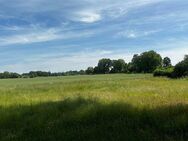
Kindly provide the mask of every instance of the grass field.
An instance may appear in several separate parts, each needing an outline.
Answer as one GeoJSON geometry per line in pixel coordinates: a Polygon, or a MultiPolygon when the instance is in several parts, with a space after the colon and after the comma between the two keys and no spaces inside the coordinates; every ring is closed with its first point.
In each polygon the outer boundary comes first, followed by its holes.
{"type": "Polygon", "coordinates": [[[148,74],[146,75],[136,74],[138,75],[115,74],[117,75],[78,76],[57,77],[26,79],[0,80],[0,141],[120,141],[118,140],[127,141],[184,141],[188,140],[188,79],[183,79],[175,80],[164,78],[155,78],[148,74]]]}

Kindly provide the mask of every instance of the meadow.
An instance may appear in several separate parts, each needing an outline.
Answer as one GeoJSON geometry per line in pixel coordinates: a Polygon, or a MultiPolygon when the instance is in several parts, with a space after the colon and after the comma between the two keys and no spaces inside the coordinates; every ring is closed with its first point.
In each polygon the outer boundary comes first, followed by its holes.
{"type": "Polygon", "coordinates": [[[120,141],[118,140],[127,141],[184,141],[188,140],[188,79],[179,79],[155,78],[150,74],[112,74],[110,75],[73,76],[57,77],[51,77],[27,79],[12,79],[0,80],[0,141],[120,141]]]}

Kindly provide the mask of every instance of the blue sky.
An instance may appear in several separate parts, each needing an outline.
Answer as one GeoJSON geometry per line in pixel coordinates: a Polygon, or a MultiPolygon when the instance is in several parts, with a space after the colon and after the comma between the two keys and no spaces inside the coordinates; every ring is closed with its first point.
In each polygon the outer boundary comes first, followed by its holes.
{"type": "Polygon", "coordinates": [[[154,50],[158,52],[164,57],[169,56],[174,64],[182,60],[184,55],[188,53],[188,0],[52,0],[0,0],[0,71],[22,72],[27,72],[31,70],[40,70],[57,72],[61,71],[85,69],[89,66],[95,66],[100,58],[106,57],[113,59],[123,58],[128,63],[134,54],[150,50],[154,50]]]}

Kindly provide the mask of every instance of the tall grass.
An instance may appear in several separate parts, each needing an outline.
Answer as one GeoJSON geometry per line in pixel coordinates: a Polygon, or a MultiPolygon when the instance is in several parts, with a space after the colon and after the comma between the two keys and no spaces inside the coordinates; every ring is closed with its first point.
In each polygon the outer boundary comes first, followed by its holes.
{"type": "Polygon", "coordinates": [[[79,76],[59,77],[7,80],[0,80],[0,141],[59,141],[69,141],[76,140],[81,141],[85,140],[90,141],[115,141],[119,140],[136,141],[156,140],[182,141],[187,140],[188,136],[188,83],[187,79],[172,80],[165,78],[153,78],[150,74],[142,75],[141,74],[133,75],[116,74],[116,75],[79,76]]]}

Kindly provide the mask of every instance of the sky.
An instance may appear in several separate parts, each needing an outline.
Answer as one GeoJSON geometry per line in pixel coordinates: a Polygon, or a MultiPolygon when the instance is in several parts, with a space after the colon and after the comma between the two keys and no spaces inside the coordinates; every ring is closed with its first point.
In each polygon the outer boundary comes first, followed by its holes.
{"type": "Polygon", "coordinates": [[[185,54],[188,54],[188,0],[26,0],[0,0],[0,72],[7,71],[16,72],[20,73],[39,70],[56,72],[85,69],[89,66],[96,66],[99,59],[104,58],[118,59],[120,58],[125,59],[126,62],[130,62],[134,54],[138,54],[144,51],[155,50],[164,57],[169,56],[174,64],[182,60],[185,54]]]}

